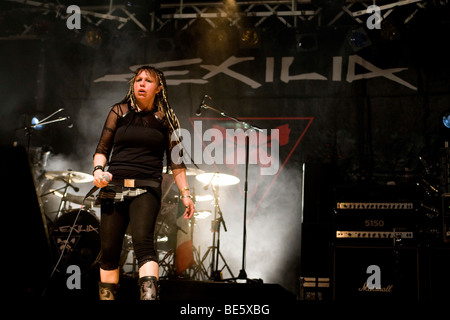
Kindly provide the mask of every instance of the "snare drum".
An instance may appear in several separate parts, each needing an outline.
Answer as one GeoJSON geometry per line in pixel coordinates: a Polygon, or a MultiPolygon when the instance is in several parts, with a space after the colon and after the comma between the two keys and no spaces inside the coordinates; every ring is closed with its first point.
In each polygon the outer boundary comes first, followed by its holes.
{"type": "Polygon", "coordinates": [[[88,211],[76,209],[65,213],[56,220],[53,226],[50,234],[52,250],[55,262],[63,255],[60,262],[59,267],[64,272],[68,266],[73,265],[79,266],[81,270],[85,270],[91,266],[95,261],[100,251],[100,224],[98,218],[93,214],[88,211]],[[72,234],[68,240],[69,233],[73,226],[72,234]],[[79,212],[78,220],[76,217],[79,212]],[[74,224],[76,218],[76,222],[74,226],[74,224]]]}

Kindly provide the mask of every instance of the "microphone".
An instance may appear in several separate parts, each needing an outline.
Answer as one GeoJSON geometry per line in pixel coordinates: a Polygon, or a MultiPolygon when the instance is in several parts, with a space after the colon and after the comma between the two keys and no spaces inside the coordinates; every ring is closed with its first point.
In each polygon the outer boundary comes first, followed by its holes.
{"type": "Polygon", "coordinates": [[[196,113],[195,111],[196,116],[200,116],[201,115],[203,106],[204,106],[205,98],[209,96],[208,95],[204,95],[203,99],[200,105],[196,111],[196,113]]]}
{"type": "MultiPolygon", "coordinates": [[[[87,199],[89,197],[99,189],[97,186],[94,186],[86,195],[84,199],[87,199]]],[[[110,182],[110,178],[108,174],[104,174],[101,176],[101,180],[106,180],[104,181],[110,182]]]]}

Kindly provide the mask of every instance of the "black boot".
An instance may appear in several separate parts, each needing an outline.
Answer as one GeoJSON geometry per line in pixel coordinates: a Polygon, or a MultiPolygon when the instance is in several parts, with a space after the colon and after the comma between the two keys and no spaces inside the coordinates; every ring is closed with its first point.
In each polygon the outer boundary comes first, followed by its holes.
{"type": "Polygon", "coordinates": [[[159,286],[157,278],[153,276],[145,276],[140,278],[139,278],[138,282],[140,293],[140,300],[159,300],[159,286]]]}
{"type": "Polygon", "coordinates": [[[100,300],[116,300],[118,291],[119,289],[119,284],[98,282],[99,288],[99,296],[100,300]]]}

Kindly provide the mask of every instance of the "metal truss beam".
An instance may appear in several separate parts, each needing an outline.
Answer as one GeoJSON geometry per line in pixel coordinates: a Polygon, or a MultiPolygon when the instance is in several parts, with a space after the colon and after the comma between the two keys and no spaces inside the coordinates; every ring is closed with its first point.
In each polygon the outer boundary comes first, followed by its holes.
{"type": "MultiPolygon", "coordinates": [[[[405,22],[406,24],[414,17],[418,10],[423,9],[430,3],[436,4],[447,4],[449,0],[351,0],[341,1],[345,5],[331,8],[327,5],[328,1],[312,0],[258,1],[237,1],[232,0],[218,1],[193,2],[182,0],[161,4],[157,11],[138,16],[123,5],[123,1],[111,0],[109,6],[92,4],[88,6],[81,6],[81,14],[89,23],[98,26],[107,21],[114,22],[117,29],[121,29],[127,24],[134,24],[140,30],[144,32],[162,31],[167,25],[172,25],[179,29],[186,29],[199,19],[203,19],[213,28],[218,26],[219,20],[226,21],[229,25],[239,27],[241,22],[245,21],[246,27],[250,23],[255,27],[261,27],[269,17],[275,18],[287,27],[295,27],[302,22],[314,22],[318,26],[325,25],[329,26],[337,24],[344,18],[350,18],[360,24],[365,21],[364,17],[367,13],[367,8],[374,4],[378,5],[384,19],[399,7],[411,6],[410,13],[405,22]],[[326,22],[323,13],[326,9],[327,12],[333,11],[332,15],[327,15],[326,22]]],[[[42,13],[56,12],[56,16],[62,19],[67,19],[66,7],[57,0],[43,2],[26,0],[5,0],[20,5],[22,9],[31,8],[42,13]]],[[[30,28],[25,27],[22,34],[26,34],[30,28]]]]}
{"type": "MultiPolygon", "coordinates": [[[[233,1],[202,3],[187,3],[171,4],[161,5],[161,16],[156,20],[157,24],[153,26],[158,30],[162,29],[169,21],[184,22],[182,28],[186,28],[192,24],[195,20],[201,19],[205,19],[211,26],[215,27],[214,19],[228,19],[232,25],[237,25],[243,19],[252,19],[254,27],[260,27],[268,17],[274,17],[288,27],[297,27],[298,22],[317,20],[317,25],[325,25],[330,26],[336,24],[343,16],[349,16],[361,25],[364,21],[361,16],[367,15],[367,8],[371,5],[375,4],[379,6],[383,19],[393,12],[394,9],[409,5],[416,5],[415,9],[408,17],[405,23],[412,19],[419,9],[425,8],[429,0],[411,0],[371,1],[357,0],[343,1],[344,5],[340,7],[333,8],[335,13],[328,21],[323,21],[323,10],[330,9],[325,6],[317,6],[316,3],[322,3],[319,1],[304,0],[302,1],[233,1]],[[351,11],[356,7],[361,7],[355,11],[351,11]],[[235,7],[229,4],[234,3],[235,7]]],[[[440,0],[441,4],[447,3],[449,0],[440,0]]]]}

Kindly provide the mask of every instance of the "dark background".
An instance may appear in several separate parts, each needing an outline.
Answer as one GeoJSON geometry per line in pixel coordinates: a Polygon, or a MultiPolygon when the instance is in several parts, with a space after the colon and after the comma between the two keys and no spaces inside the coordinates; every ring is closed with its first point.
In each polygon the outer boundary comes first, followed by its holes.
{"type": "MultiPolygon", "coordinates": [[[[51,155],[45,170],[74,170],[90,173],[92,157],[109,107],[125,96],[133,66],[151,63],[165,72],[168,83],[169,100],[183,127],[191,131],[193,120],[203,120],[203,131],[214,126],[234,127],[234,123],[209,110],[196,117],[195,113],[205,94],[211,97],[211,104],[224,110],[229,114],[270,130],[286,124],[290,130],[284,145],[280,145],[280,171],[275,176],[260,176],[257,165],[250,165],[248,217],[247,270],[249,277],[261,278],[266,282],[279,283],[296,294],[298,289],[301,207],[302,163],[331,164],[333,179],[339,184],[379,184],[414,185],[425,171],[419,156],[426,158],[429,165],[436,167],[439,161],[439,153],[448,136],[442,125],[441,116],[450,106],[450,50],[448,44],[450,25],[449,6],[430,3],[418,12],[410,22],[399,26],[395,38],[387,39],[380,30],[366,30],[372,45],[354,50],[348,40],[349,31],[356,27],[364,27],[348,16],[333,25],[301,24],[298,28],[288,27],[275,17],[269,17],[259,27],[260,45],[256,48],[243,48],[238,41],[238,29],[226,19],[217,19],[215,29],[203,19],[197,19],[184,30],[173,22],[157,31],[144,32],[130,22],[118,30],[116,21],[107,21],[99,25],[102,36],[101,44],[93,47],[83,43],[82,34],[94,25],[82,16],[80,30],[68,30],[65,19],[57,18],[51,10],[46,13],[17,3],[1,2],[0,94],[3,99],[1,110],[1,144],[9,146],[16,142],[20,145],[50,149],[51,155]],[[402,84],[379,75],[347,81],[349,61],[360,58],[382,70],[402,68],[392,74],[408,84],[402,84]],[[217,66],[233,56],[252,58],[233,65],[228,68],[260,84],[254,87],[223,72],[208,78],[208,66],[217,66]],[[49,125],[27,136],[25,128],[35,115],[40,119],[64,107],[57,116],[70,116],[70,120],[49,125]],[[312,73],[320,74],[324,80],[281,79],[282,61],[287,57],[294,58],[289,70],[290,76],[312,73]],[[295,33],[314,33],[317,43],[312,49],[298,50],[295,33]],[[342,57],[341,78],[333,79],[333,57],[342,57]],[[272,56],[274,61],[273,81],[266,81],[267,61],[272,56]],[[123,81],[100,81],[103,77],[115,74],[123,75],[123,81]],[[25,36],[19,36],[25,24],[33,27],[25,36]],[[163,64],[195,58],[191,64],[163,64]],[[188,70],[183,74],[170,74],[178,70],[188,70]],[[186,80],[178,85],[172,81],[186,80]]],[[[229,229],[221,235],[222,250],[235,276],[240,268],[241,258],[244,166],[211,166],[200,164],[200,169],[233,174],[241,179],[241,184],[222,188],[221,207],[229,229]]],[[[205,252],[211,236],[208,219],[197,227],[199,235],[193,242],[205,252]]],[[[396,9],[390,18],[399,21],[419,7],[412,5],[396,9]]],[[[355,63],[356,76],[371,73],[371,66],[355,63]]],[[[432,184],[439,184],[439,176],[433,176],[432,184]]],[[[253,22],[242,19],[239,27],[253,22]]],[[[91,186],[84,185],[80,193],[91,186]]]]}

